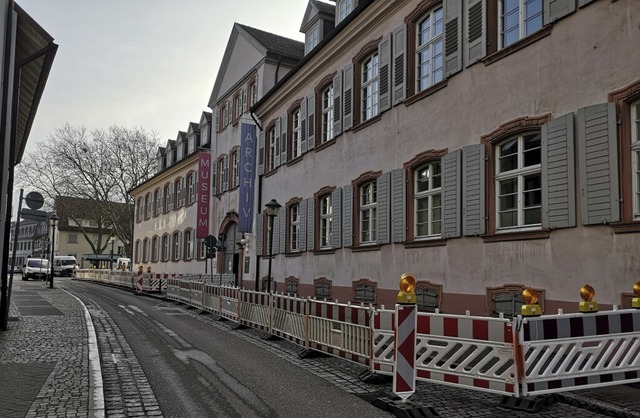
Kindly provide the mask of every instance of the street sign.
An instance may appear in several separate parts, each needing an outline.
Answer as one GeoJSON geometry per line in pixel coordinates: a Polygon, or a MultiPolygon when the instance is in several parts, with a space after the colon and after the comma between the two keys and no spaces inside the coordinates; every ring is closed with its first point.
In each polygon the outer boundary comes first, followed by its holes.
{"type": "MultiPolygon", "coordinates": [[[[29,192],[25,198],[25,201],[28,207],[34,210],[38,210],[39,209],[43,206],[44,202],[44,198],[43,197],[40,193],[36,192],[29,192]]],[[[29,218],[24,218],[27,219],[29,218]]]]}
{"type": "Polygon", "coordinates": [[[208,235],[204,240],[204,242],[205,246],[210,248],[215,246],[217,242],[216,238],[212,235],[208,235]]]}
{"type": "Polygon", "coordinates": [[[48,212],[38,210],[23,208],[21,209],[20,216],[24,219],[26,219],[38,221],[42,221],[46,222],[48,220],[47,213],[48,212]]]}

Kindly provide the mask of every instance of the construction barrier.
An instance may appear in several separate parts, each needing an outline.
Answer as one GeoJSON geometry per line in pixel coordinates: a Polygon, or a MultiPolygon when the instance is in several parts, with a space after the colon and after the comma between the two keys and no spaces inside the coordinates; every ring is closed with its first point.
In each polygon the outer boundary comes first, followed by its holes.
{"type": "Polygon", "coordinates": [[[548,315],[521,319],[520,336],[522,343],[522,354],[525,371],[522,382],[523,396],[529,396],[541,394],[635,382],[640,381],[640,310],[623,310],[581,314],[548,315]]]}
{"type": "MultiPolygon", "coordinates": [[[[513,319],[418,312],[416,316],[415,370],[416,380],[488,392],[513,397],[522,397],[594,387],[640,382],[640,310],[629,310],[520,317],[513,319]]],[[[291,295],[260,292],[219,285],[203,275],[173,276],[156,274],[147,278],[160,280],[160,290],[165,279],[166,297],[293,342],[303,347],[369,366],[371,373],[393,376],[396,371],[395,360],[395,314],[394,310],[304,298],[291,295]]],[[[130,272],[115,272],[95,270],[80,270],[77,277],[132,289],[134,274],[130,272]]],[[[155,291],[156,285],[148,281],[144,291],[155,291]]]]}

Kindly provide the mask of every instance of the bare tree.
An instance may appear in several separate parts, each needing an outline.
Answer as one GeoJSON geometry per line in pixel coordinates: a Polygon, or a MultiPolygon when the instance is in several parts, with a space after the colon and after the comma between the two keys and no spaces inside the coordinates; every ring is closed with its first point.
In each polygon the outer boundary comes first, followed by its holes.
{"type": "MultiPolygon", "coordinates": [[[[107,129],[98,129],[90,132],[84,127],[74,127],[67,123],[62,127],[58,128],[44,141],[38,142],[34,151],[28,153],[17,167],[16,174],[17,183],[38,191],[48,198],[48,202],[53,202],[60,196],[79,198],[91,202],[93,215],[99,226],[98,240],[95,244],[88,239],[96,253],[102,253],[108,244],[108,236],[113,232],[125,245],[126,254],[131,254],[133,234],[134,202],[128,191],[155,174],[156,161],[155,154],[160,140],[155,132],[148,132],[141,128],[128,128],[113,126],[107,129]]],[[[80,219],[73,219],[79,226],[82,233],[88,238],[87,231],[83,229],[80,219]]],[[[70,216],[80,218],[79,214],[70,216]]]]}

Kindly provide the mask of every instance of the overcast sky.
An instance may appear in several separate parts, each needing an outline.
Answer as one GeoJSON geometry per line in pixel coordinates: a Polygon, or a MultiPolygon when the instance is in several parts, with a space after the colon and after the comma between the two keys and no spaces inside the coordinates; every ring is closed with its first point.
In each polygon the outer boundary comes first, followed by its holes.
{"type": "Polygon", "coordinates": [[[28,142],[27,152],[32,152],[37,142],[45,139],[50,132],[66,123],[91,129],[116,125],[128,127],[138,126],[158,132],[162,143],[177,136],[179,130],[186,131],[190,121],[198,122],[203,110],[208,110],[207,104],[234,21],[301,41],[305,39],[299,30],[308,0],[15,0],[18,4],[48,32],[59,46],[28,142]]]}

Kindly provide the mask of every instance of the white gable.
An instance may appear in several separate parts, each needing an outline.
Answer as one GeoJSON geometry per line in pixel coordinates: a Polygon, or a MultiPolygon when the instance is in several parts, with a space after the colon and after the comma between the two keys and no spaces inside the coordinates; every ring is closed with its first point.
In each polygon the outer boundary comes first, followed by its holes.
{"type": "Polygon", "coordinates": [[[237,35],[233,44],[229,46],[231,48],[231,52],[224,74],[218,74],[218,77],[222,77],[219,92],[219,97],[215,97],[214,101],[221,99],[229,90],[253,68],[263,60],[264,56],[263,52],[259,51],[242,35],[237,35]]]}

